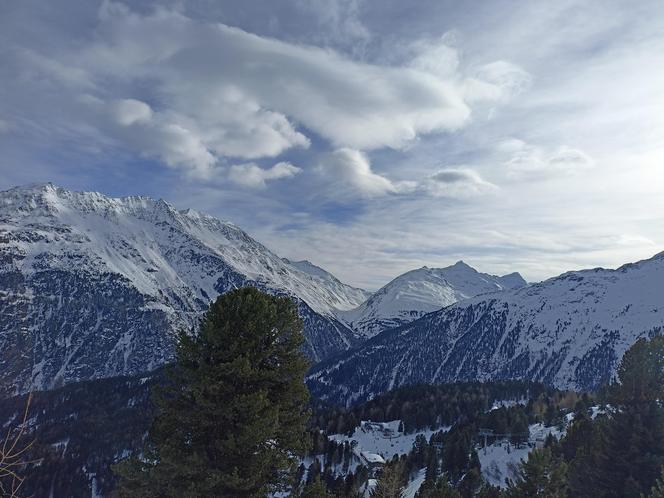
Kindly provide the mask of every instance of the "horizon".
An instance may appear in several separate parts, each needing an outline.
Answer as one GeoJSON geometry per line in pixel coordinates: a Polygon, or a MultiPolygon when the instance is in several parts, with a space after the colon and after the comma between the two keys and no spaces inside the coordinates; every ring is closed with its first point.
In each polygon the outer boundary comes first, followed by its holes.
{"type": "Polygon", "coordinates": [[[664,69],[659,61],[664,50],[664,8],[655,0],[629,5],[616,1],[519,2],[499,0],[478,4],[429,0],[407,7],[395,0],[290,1],[266,5],[258,0],[117,2],[72,0],[57,4],[26,0],[5,3],[0,21],[1,63],[7,70],[0,75],[0,190],[31,183],[53,183],[75,191],[96,191],[112,197],[147,196],[232,221],[283,258],[311,261],[351,285],[375,290],[396,276],[421,266],[444,267],[463,259],[482,272],[501,275],[517,271],[530,283],[584,268],[615,268],[664,251],[664,114],[664,69]]]}
{"type": "MultiPolygon", "coordinates": [[[[625,265],[637,263],[655,258],[664,253],[664,249],[648,257],[638,260],[626,261],[614,267],[598,266],[566,270],[558,274],[548,276],[540,280],[531,280],[525,277],[522,272],[517,269],[503,273],[499,273],[480,268],[462,259],[456,261],[434,266],[425,264],[419,267],[407,269],[403,272],[393,276],[383,283],[375,287],[362,286],[338,277],[334,272],[312,260],[306,258],[297,260],[275,253],[279,257],[291,263],[307,262],[326,271],[343,283],[369,292],[374,293],[394,280],[407,273],[423,269],[429,269],[436,270],[447,269],[460,264],[467,266],[473,270],[485,274],[502,277],[517,274],[523,278],[527,285],[534,285],[560,276],[568,272],[589,271],[600,269],[614,271],[625,265]]],[[[56,189],[60,189],[79,194],[99,194],[107,198],[119,200],[135,198],[148,199],[154,202],[164,201],[180,213],[191,211],[191,208],[175,206],[167,199],[138,195],[114,197],[98,191],[89,191],[71,190],[51,182],[35,183],[23,185],[17,185],[5,190],[0,190],[0,194],[13,190],[35,189],[46,186],[51,186],[56,189]]],[[[231,220],[215,217],[221,221],[234,225],[244,231],[255,240],[262,244],[262,241],[231,220]]],[[[193,210],[203,215],[214,216],[203,211],[193,210]]],[[[272,247],[266,246],[268,250],[272,251],[272,247]]]]}

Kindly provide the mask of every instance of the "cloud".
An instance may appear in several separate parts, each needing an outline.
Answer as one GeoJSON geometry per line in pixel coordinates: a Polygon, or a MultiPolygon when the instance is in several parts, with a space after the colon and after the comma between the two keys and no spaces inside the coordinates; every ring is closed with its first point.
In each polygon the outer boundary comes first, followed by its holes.
{"type": "Polygon", "coordinates": [[[458,78],[458,74],[460,63],[459,51],[454,47],[456,42],[453,33],[447,33],[441,37],[433,40],[419,40],[411,45],[411,50],[415,53],[410,61],[409,66],[413,68],[436,76],[442,79],[451,80],[458,78]]]}
{"type": "MultiPolygon", "coordinates": [[[[16,51],[20,74],[39,84],[61,85],[57,94],[62,106],[78,101],[83,94],[107,102],[107,111],[119,128],[92,121],[73,104],[64,118],[69,124],[79,121],[140,154],[157,157],[171,166],[204,173],[222,158],[249,160],[276,157],[291,148],[309,148],[313,132],[336,149],[346,148],[367,151],[384,148],[401,149],[423,134],[455,131],[469,123],[470,109],[464,99],[467,92],[459,72],[457,51],[443,42],[423,47],[408,66],[389,66],[354,61],[330,49],[284,42],[218,23],[195,20],[176,10],[157,8],[147,14],[136,13],[123,4],[105,0],[100,9],[93,38],[78,37],[78,41],[51,51],[48,46],[16,51]],[[177,143],[185,148],[181,153],[174,149],[177,143]],[[132,127],[132,134],[121,128],[132,127]]],[[[357,16],[358,4],[349,0],[338,3],[340,13],[331,12],[330,24],[340,24],[360,37],[367,36],[357,16]]],[[[383,184],[377,190],[390,190],[385,182],[370,180],[369,185],[383,184]]],[[[40,116],[39,121],[58,120],[59,116],[40,116]]]]}
{"type": "Polygon", "coordinates": [[[268,169],[263,169],[253,163],[234,165],[230,167],[228,176],[231,181],[237,184],[253,188],[266,188],[266,181],[288,178],[292,177],[301,172],[301,169],[287,162],[280,162],[268,169]]]}
{"type": "Polygon", "coordinates": [[[0,119],[0,134],[7,133],[11,130],[11,125],[6,121],[2,119],[0,119]]]}
{"type": "Polygon", "coordinates": [[[439,170],[435,174],[419,179],[393,181],[373,171],[368,157],[360,151],[344,148],[322,156],[318,170],[328,182],[334,195],[347,197],[350,192],[363,197],[373,198],[388,195],[418,195],[422,197],[439,197],[460,198],[469,197],[497,190],[497,186],[483,179],[479,173],[467,167],[450,167],[439,170]]]}
{"type": "Polygon", "coordinates": [[[368,158],[360,151],[347,148],[342,148],[322,156],[318,170],[334,187],[342,187],[337,190],[349,189],[362,196],[373,197],[397,192],[396,186],[388,179],[373,172],[368,158]]]}
{"type": "Polygon", "coordinates": [[[456,82],[456,87],[466,103],[506,101],[526,91],[532,84],[533,76],[521,67],[509,61],[499,60],[470,68],[465,75],[461,68],[461,59],[459,51],[456,47],[457,42],[454,33],[449,32],[437,39],[431,40],[420,40],[412,44],[411,49],[413,55],[409,63],[409,67],[435,76],[443,80],[456,82]]]}
{"type": "Polygon", "coordinates": [[[111,105],[111,112],[116,122],[123,126],[129,126],[138,123],[146,123],[151,120],[153,113],[149,105],[143,102],[133,99],[123,99],[115,101],[111,105]]]}
{"type": "Polygon", "coordinates": [[[473,76],[468,78],[465,82],[465,97],[467,102],[486,101],[498,101],[510,99],[519,95],[528,90],[531,86],[533,82],[533,78],[531,74],[515,64],[502,60],[494,62],[477,67],[474,72],[473,76]]]}
{"type": "Polygon", "coordinates": [[[528,179],[541,179],[559,176],[572,175],[594,167],[595,160],[583,151],[564,145],[552,151],[548,151],[542,148],[517,139],[510,139],[499,143],[498,150],[508,156],[504,163],[509,175],[513,178],[528,179]]]}
{"type": "Polygon", "coordinates": [[[360,19],[360,0],[296,0],[295,4],[304,11],[314,14],[318,28],[315,39],[319,39],[327,45],[331,44],[347,47],[354,52],[361,51],[371,37],[369,30],[360,19]]]}
{"type": "Polygon", "coordinates": [[[485,180],[475,171],[469,168],[464,167],[454,168],[451,167],[440,170],[420,183],[420,189],[431,195],[439,197],[454,197],[456,198],[472,196],[497,190],[497,186],[485,180]]]}
{"type": "Polygon", "coordinates": [[[147,103],[134,99],[117,99],[106,102],[101,99],[85,93],[77,99],[83,107],[86,118],[95,123],[98,131],[116,143],[137,151],[144,156],[158,158],[169,167],[184,170],[191,178],[205,180],[209,179],[214,172],[218,159],[208,148],[197,128],[196,123],[186,117],[169,111],[155,112],[147,103]]]}

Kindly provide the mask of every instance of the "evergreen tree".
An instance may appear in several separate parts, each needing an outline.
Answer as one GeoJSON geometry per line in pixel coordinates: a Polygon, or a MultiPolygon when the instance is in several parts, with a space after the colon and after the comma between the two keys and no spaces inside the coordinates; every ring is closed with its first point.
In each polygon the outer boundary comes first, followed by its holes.
{"type": "Polygon", "coordinates": [[[567,497],[566,464],[553,456],[549,448],[537,449],[530,453],[528,460],[521,463],[516,482],[509,481],[506,496],[510,498],[563,498],[567,497]]]}
{"type": "Polygon", "coordinates": [[[464,475],[457,485],[457,488],[462,498],[474,498],[482,484],[482,476],[479,467],[471,467],[464,475]]]}
{"type": "Polygon", "coordinates": [[[412,456],[413,454],[413,465],[415,469],[419,469],[424,467],[426,465],[427,461],[428,444],[426,438],[423,434],[418,434],[415,439],[413,443],[412,456]]]}
{"type": "Polygon", "coordinates": [[[403,489],[404,483],[403,466],[401,462],[393,462],[384,466],[384,467],[378,479],[376,486],[371,494],[371,498],[400,498],[403,489]]]}
{"type": "Polygon", "coordinates": [[[419,498],[462,498],[460,493],[450,484],[447,474],[442,474],[436,481],[434,485],[421,489],[416,496],[419,498]]]}
{"type": "Polygon", "coordinates": [[[527,417],[523,411],[519,409],[515,414],[515,418],[512,423],[510,428],[511,436],[511,442],[516,445],[520,445],[526,443],[529,437],[529,430],[528,421],[527,417]]]}
{"type": "Polygon", "coordinates": [[[596,468],[586,479],[591,481],[595,489],[595,496],[611,498],[637,498],[648,493],[658,477],[664,461],[664,411],[659,400],[664,399],[664,337],[658,336],[649,341],[641,338],[626,352],[618,369],[619,383],[611,387],[609,400],[612,408],[607,421],[602,425],[595,452],[586,456],[586,463],[580,457],[577,463],[596,468]]]}
{"type": "Polygon", "coordinates": [[[320,478],[320,476],[316,476],[316,477],[305,485],[302,491],[299,496],[299,498],[325,498],[328,496],[325,485],[323,483],[320,478]]]}
{"type": "Polygon", "coordinates": [[[598,494],[597,486],[599,481],[600,455],[604,441],[603,434],[606,424],[606,420],[600,419],[594,421],[586,416],[576,418],[569,428],[565,436],[558,447],[560,453],[564,459],[569,462],[568,471],[568,482],[570,489],[570,495],[579,498],[596,498],[598,494]]]}
{"type": "Polygon", "coordinates": [[[302,327],[295,304],[288,298],[271,296],[253,288],[243,288],[220,296],[206,314],[197,335],[180,334],[171,381],[156,398],[158,414],[150,430],[143,458],[135,458],[117,467],[121,477],[118,496],[143,498],[262,497],[271,492],[287,489],[297,463],[297,456],[303,454],[307,446],[306,429],[308,392],[303,382],[308,363],[299,348],[303,343],[302,327]]]}
{"type": "Polygon", "coordinates": [[[426,481],[433,483],[437,480],[439,467],[438,462],[438,455],[435,447],[429,444],[428,449],[427,465],[426,469],[425,480],[426,481]]]}

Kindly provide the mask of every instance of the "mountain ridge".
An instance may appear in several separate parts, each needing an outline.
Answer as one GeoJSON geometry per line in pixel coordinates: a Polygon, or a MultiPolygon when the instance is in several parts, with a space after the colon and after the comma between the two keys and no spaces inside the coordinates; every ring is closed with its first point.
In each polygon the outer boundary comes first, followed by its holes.
{"type": "Polygon", "coordinates": [[[453,265],[443,268],[430,268],[426,266],[403,273],[389,282],[356,308],[339,314],[349,326],[368,337],[373,337],[382,331],[409,323],[429,313],[463,300],[482,294],[520,287],[528,285],[517,271],[504,276],[496,276],[479,272],[461,260],[453,265]]]}
{"type": "Polygon", "coordinates": [[[334,352],[351,347],[362,338],[335,317],[336,309],[351,309],[362,302],[363,294],[335,279],[333,286],[288,264],[235,225],[191,209],[179,211],[165,201],[139,196],[114,198],[93,192],[74,192],[48,183],[0,191],[0,390],[15,392],[53,387],[75,380],[136,373],[154,368],[172,358],[175,330],[195,328],[208,303],[218,294],[249,284],[267,291],[296,298],[305,329],[306,351],[315,362],[334,352]]]}
{"type": "Polygon", "coordinates": [[[316,366],[308,376],[308,383],[314,395],[334,402],[353,403],[405,384],[447,382],[458,380],[500,380],[509,379],[539,381],[562,389],[593,390],[610,381],[623,354],[636,339],[660,333],[664,330],[664,306],[660,297],[664,292],[664,255],[659,253],[651,258],[612,269],[599,268],[568,272],[535,284],[504,292],[474,297],[428,314],[413,322],[384,332],[347,353],[343,359],[338,354],[316,366]]]}

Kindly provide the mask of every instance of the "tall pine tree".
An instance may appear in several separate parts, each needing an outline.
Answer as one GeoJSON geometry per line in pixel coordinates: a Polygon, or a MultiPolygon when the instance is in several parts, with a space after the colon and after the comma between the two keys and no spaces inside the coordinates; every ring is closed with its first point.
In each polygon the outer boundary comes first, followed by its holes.
{"type": "Polygon", "coordinates": [[[371,498],[400,498],[404,487],[404,468],[402,463],[398,461],[393,461],[384,466],[374,489],[371,494],[371,498]]]}
{"type": "Polygon", "coordinates": [[[625,354],[618,369],[618,383],[611,387],[608,413],[604,420],[574,424],[578,429],[572,430],[562,445],[563,451],[573,457],[570,466],[570,487],[572,496],[600,498],[639,498],[647,495],[655,484],[664,461],[664,409],[661,404],[664,394],[664,337],[658,336],[650,340],[640,339],[625,354]]]}
{"type": "Polygon", "coordinates": [[[168,497],[195,498],[230,496],[241,498],[264,497],[271,492],[287,489],[296,466],[297,456],[303,454],[307,444],[306,429],[308,392],[303,382],[308,362],[299,350],[303,342],[302,327],[295,304],[289,298],[271,296],[253,288],[243,288],[220,296],[206,314],[198,334],[192,336],[184,333],[180,336],[170,382],[156,398],[158,414],[151,428],[143,456],[120,465],[119,497],[164,498],[168,497]]]}
{"type": "Polygon", "coordinates": [[[567,467],[565,463],[553,456],[549,448],[543,449],[536,449],[530,453],[528,459],[520,464],[517,482],[510,481],[506,493],[506,498],[567,498],[567,482],[566,477],[567,467]]]}
{"type": "Polygon", "coordinates": [[[664,463],[664,411],[659,400],[664,399],[664,337],[658,336],[649,341],[641,338],[626,352],[618,369],[619,383],[613,386],[610,398],[612,410],[604,432],[597,474],[597,496],[629,498],[647,495],[660,473],[660,469],[664,463]]]}

